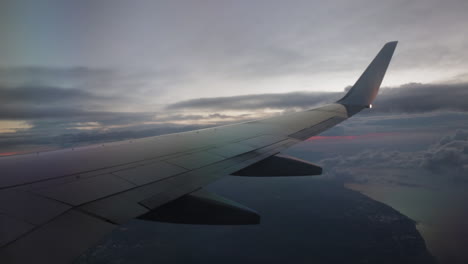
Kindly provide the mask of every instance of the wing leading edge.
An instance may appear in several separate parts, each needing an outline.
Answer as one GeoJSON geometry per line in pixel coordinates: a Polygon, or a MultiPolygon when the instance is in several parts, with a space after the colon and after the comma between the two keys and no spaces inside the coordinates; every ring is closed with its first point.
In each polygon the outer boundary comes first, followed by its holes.
{"type": "Polygon", "coordinates": [[[258,216],[250,209],[202,192],[202,187],[223,176],[233,174],[242,175],[263,174],[272,171],[280,163],[286,166],[299,166],[290,173],[283,170],[279,174],[317,174],[322,170],[313,164],[276,155],[289,147],[340,123],[370,105],[375,98],[396,46],[396,42],[390,42],[385,45],[348,93],[338,102],[314,109],[282,116],[208,129],[95,146],[0,158],[0,259],[2,263],[29,263],[33,262],[62,263],[70,262],[87,248],[98,242],[100,238],[117,226],[137,217],[155,215],[154,211],[161,207],[166,209],[151,219],[172,219],[176,222],[191,223],[228,223],[223,219],[209,221],[208,209],[236,215],[238,223],[255,223],[258,216]],[[204,216],[196,215],[196,209],[184,214],[177,214],[177,210],[187,210],[187,204],[195,204],[204,210],[204,216]],[[194,217],[193,221],[181,217],[194,217]]]}

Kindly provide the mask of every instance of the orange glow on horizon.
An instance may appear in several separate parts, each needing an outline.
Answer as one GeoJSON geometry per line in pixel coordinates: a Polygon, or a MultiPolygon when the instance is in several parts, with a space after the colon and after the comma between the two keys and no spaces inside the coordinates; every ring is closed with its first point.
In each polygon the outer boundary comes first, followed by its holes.
{"type": "Polygon", "coordinates": [[[20,152],[3,152],[5,153],[0,153],[0,156],[8,156],[20,154],[20,152]]]}

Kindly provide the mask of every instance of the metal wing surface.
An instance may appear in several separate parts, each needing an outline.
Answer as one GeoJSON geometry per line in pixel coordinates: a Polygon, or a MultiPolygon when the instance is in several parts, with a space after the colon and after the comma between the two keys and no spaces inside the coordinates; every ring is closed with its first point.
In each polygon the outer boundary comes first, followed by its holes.
{"type": "MultiPolygon", "coordinates": [[[[200,193],[201,188],[221,177],[232,174],[241,175],[265,176],[279,170],[284,175],[309,175],[322,170],[307,162],[276,155],[287,148],[338,124],[365,108],[369,108],[377,93],[397,43],[389,42],[382,49],[353,87],[343,98],[337,102],[307,111],[232,125],[113,143],[0,158],[0,262],[5,263],[69,263],[116,227],[134,218],[148,215],[152,212],[184,197],[195,197],[197,202],[188,204],[201,205],[206,212],[211,208],[234,208],[239,212],[249,211],[240,206],[200,193]]],[[[191,219],[180,219],[181,215],[158,218],[190,223],[191,219]]],[[[181,201],[165,211],[173,212],[180,208],[181,201]]],[[[192,223],[203,223],[204,219],[196,219],[192,223]]],[[[208,213],[206,218],[214,218],[208,213]]]]}

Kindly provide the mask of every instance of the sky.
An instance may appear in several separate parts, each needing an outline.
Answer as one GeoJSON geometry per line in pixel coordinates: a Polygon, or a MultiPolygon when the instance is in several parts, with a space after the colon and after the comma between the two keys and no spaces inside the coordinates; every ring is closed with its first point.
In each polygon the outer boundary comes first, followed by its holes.
{"type": "MultiPolygon", "coordinates": [[[[398,88],[416,83],[424,85],[463,85],[468,82],[467,53],[461,51],[468,46],[468,37],[463,33],[468,23],[466,16],[468,5],[467,1],[388,1],[384,3],[372,1],[146,1],[20,1],[0,2],[0,34],[2,41],[0,48],[0,136],[19,140],[20,134],[42,138],[42,143],[52,141],[43,137],[47,135],[60,136],[66,134],[156,130],[169,126],[204,126],[257,118],[312,106],[321,98],[329,100],[339,97],[324,97],[316,93],[341,93],[354,82],[383,44],[398,39],[399,45],[383,86],[398,88]],[[207,104],[219,105],[213,97],[229,101],[242,107],[207,107],[207,104]],[[213,98],[203,102],[205,109],[195,105],[188,107],[191,101],[200,98],[213,98]],[[265,100],[272,97],[286,104],[281,107],[265,100]],[[309,105],[306,100],[287,103],[295,97],[311,100],[309,105]],[[312,93],[308,97],[296,93],[312,93]]],[[[26,150],[35,147],[30,141],[14,145],[26,150]]],[[[2,152],[11,152],[13,148],[0,144],[2,152]]]]}
{"type": "MultiPolygon", "coordinates": [[[[465,242],[461,236],[448,236],[453,230],[444,230],[434,235],[449,220],[428,216],[428,210],[420,210],[427,200],[439,205],[437,210],[455,215],[449,219],[468,219],[465,195],[459,188],[467,187],[468,163],[467,141],[468,121],[468,36],[464,33],[468,27],[468,0],[322,1],[242,1],[212,0],[200,1],[44,0],[2,0],[0,7],[0,156],[33,151],[164,134],[284,114],[309,108],[338,99],[356,80],[384,44],[397,39],[399,43],[372,111],[366,111],[330,131],[291,150],[293,154],[322,164],[329,169],[327,175],[388,204],[423,223],[419,227],[431,247],[450,257],[455,254],[453,249],[465,242]],[[393,191],[402,195],[421,194],[418,199],[396,199],[387,193],[393,191]],[[460,242],[454,246],[443,250],[439,242],[447,238],[460,242]],[[453,192],[440,202],[434,198],[441,187],[443,194],[453,192]]],[[[452,227],[465,227],[457,221],[452,227]]]]}

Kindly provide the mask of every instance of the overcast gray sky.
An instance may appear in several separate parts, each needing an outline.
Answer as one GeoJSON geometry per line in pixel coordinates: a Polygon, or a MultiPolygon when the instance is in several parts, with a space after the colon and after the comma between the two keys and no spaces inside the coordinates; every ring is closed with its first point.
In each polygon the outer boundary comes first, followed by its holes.
{"type": "Polygon", "coordinates": [[[0,2],[0,95],[0,133],[14,133],[42,129],[75,131],[158,124],[171,121],[187,124],[214,124],[264,116],[275,112],[295,109],[336,98],[343,89],[353,83],[385,42],[399,40],[399,45],[382,86],[407,87],[406,83],[421,83],[440,94],[445,84],[467,83],[468,37],[464,33],[468,25],[468,2],[463,0],[438,1],[424,0],[403,1],[340,0],[334,1],[196,1],[110,1],[16,0],[0,2]],[[211,109],[189,108],[187,103],[199,98],[223,98],[232,104],[236,100],[243,100],[253,94],[261,94],[260,106],[252,110],[252,100],[240,105],[251,104],[244,109],[223,108],[212,99],[208,103],[213,105],[211,109]],[[304,92],[315,92],[304,97],[304,92]]]}

